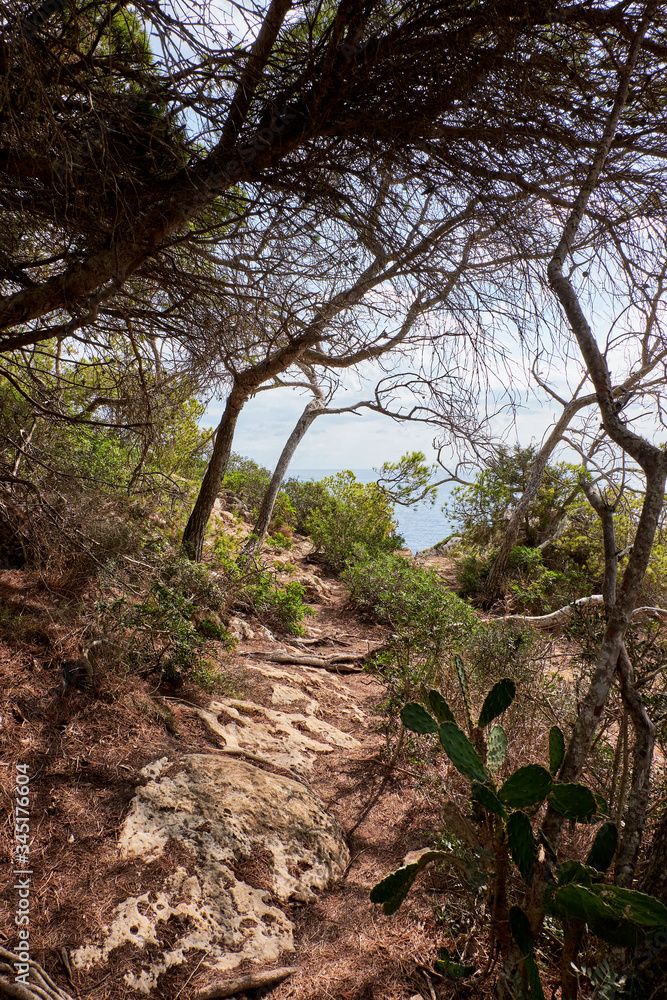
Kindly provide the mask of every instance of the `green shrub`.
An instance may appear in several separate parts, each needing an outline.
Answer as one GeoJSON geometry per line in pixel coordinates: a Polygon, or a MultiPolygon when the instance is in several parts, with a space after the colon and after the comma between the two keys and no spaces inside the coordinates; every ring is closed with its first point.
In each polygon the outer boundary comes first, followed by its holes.
{"type": "MultiPolygon", "coordinates": [[[[501,446],[496,456],[470,485],[455,487],[448,502],[442,510],[464,536],[467,543],[489,547],[497,547],[502,538],[507,520],[527,486],[536,449],[533,445],[523,448],[517,445],[512,450],[501,446]]],[[[580,497],[579,467],[563,462],[547,465],[537,497],[522,525],[518,544],[534,548],[552,534],[564,515],[580,497]]]]}
{"type": "Polygon", "coordinates": [[[427,570],[400,556],[382,553],[374,556],[357,550],[355,560],[341,576],[350,591],[352,603],[363,613],[391,627],[392,633],[385,650],[375,664],[387,686],[387,697],[384,708],[391,720],[400,705],[423,683],[432,685],[440,682],[445,657],[462,638],[476,631],[478,624],[474,613],[468,605],[448,590],[437,573],[427,570]]]}
{"type": "Polygon", "coordinates": [[[233,452],[221,485],[243,500],[250,509],[259,509],[265,492],[270,482],[271,474],[268,469],[260,465],[252,459],[242,457],[233,452]]]}
{"type": "Polygon", "coordinates": [[[278,585],[270,572],[259,571],[240,590],[237,601],[249,607],[265,625],[293,635],[304,635],[302,623],[305,616],[314,613],[303,602],[305,588],[300,584],[293,581],[284,586],[278,585]]]}
{"type": "MultiPolygon", "coordinates": [[[[582,945],[582,932],[586,924],[590,934],[613,946],[635,946],[657,930],[667,927],[667,907],[651,896],[604,882],[604,876],[614,860],[618,838],[617,826],[608,819],[608,806],[602,797],[583,784],[558,782],[557,775],[565,754],[565,738],[557,726],[552,727],[548,741],[548,768],[534,763],[518,768],[501,782],[497,774],[507,755],[507,736],[498,720],[510,705],[517,689],[510,679],[499,680],[488,693],[474,723],[466,691],[465,671],[460,660],[457,665],[466,704],[466,725],[459,727],[447,702],[437,690],[424,691],[423,703],[406,703],[400,715],[406,728],[419,735],[437,738],[446,756],[469,785],[469,817],[462,825],[460,812],[455,830],[463,834],[467,850],[480,868],[486,869],[487,907],[492,951],[499,949],[509,978],[519,971],[516,995],[545,1000],[536,950],[546,921],[557,922],[567,961],[561,961],[561,996],[577,997],[576,961],[582,945]],[[599,824],[584,864],[574,859],[559,860],[539,824],[541,809],[545,803],[571,825],[599,824]]],[[[452,862],[452,852],[435,850],[393,872],[374,887],[370,898],[389,915],[398,911],[420,872],[431,862],[452,862]]],[[[436,972],[455,980],[471,978],[477,967],[460,964],[443,948],[435,964],[436,972]]]]}
{"type": "Polygon", "coordinates": [[[473,683],[480,686],[486,686],[504,676],[508,676],[516,682],[535,685],[535,672],[532,660],[537,640],[535,630],[515,622],[494,621],[485,624],[478,623],[477,628],[465,634],[461,644],[461,651],[466,663],[473,683]]]}
{"type": "Polygon", "coordinates": [[[283,483],[283,490],[289,499],[293,512],[293,519],[288,521],[296,531],[302,534],[308,534],[307,524],[310,518],[314,513],[323,509],[329,501],[329,492],[322,481],[302,481],[291,477],[283,483]]]}
{"type": "Polygon", "coordinates": [[[168,561],[158,568],[159,575],[153,580],[144,599],[130,602],[125,596],[113,602],[100,602],[97,606],[103,631],[107,634],[123,632],[124,636],[119,643],[119,648],[127,650],[127,664],[131,669],[152,670],[169,682],[195,677],[206,643],[211,640],[221,641],[228,646],[232,641],[220,618],[226,607],[228,595],[209,574],[207,567],[179,558],[168,561]]]}
{"type": "Polygon", "coordinates": [[[369,555],[392,552],[403,546],[404,541],[396,532],[392,503],[377,483],[361,484],[350,470],[321,480],[329,495],[319,507],[313,510],[307,522],[308,533],[327,564],[336,572],[340,572],[355,555],[355,550],[365,550],[369,555]]]}

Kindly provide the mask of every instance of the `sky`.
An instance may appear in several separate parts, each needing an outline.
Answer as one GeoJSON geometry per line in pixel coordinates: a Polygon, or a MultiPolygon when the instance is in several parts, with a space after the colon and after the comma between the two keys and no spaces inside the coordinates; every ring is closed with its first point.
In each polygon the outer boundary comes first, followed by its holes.
{"type": "MultiPolygon", "coordinates": [[[[367,469],[381,466],[384,462],[397,460],[406,452],[418,450],[424,452],[429,463],[435,463],[437,456],[432,442],[436,429],[425,425],[397,421],[363,410],[361,415],[347,413],[317,418],[298,448],[291,466],[291,471],[318,469],[367,469]]],[[[272,469],[309,397],[291,389],[275,389],[261,392],[247,403],[240,416],[234,442],[234,451],[272,469]]],[[[531,398],[517,411],[516,434],[509,437],[510,444],[517,439],[524,445],[534,438],[539,439],[553,419],[552,409],[531,398]]],[[[202,421],[203,425],[214,427],[219,420],[224,404],[217,402],[210,405],[202,421]]],[[[337,405],[347,405],[365,396],[362,392],[350,390],[337,399],[337,405]]],[[[499,434],[504,428],[499,420],[497,426],[499,434]]]]}

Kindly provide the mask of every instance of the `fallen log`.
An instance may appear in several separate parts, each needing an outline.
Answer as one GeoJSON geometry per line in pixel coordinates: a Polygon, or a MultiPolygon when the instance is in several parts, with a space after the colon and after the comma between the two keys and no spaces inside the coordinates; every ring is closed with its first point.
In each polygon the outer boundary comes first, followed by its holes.
{"type": "MultiPolygon", "coordinates": [[[[542,616],[508,615],[494,620],[512,621],[541,628],[545,628],[562,623],[570,617],[575,607],[596,606],[602,606],[604,603],[602,595],[590,595],[578,599],[570,604],[551,613],[542,616]]],[[[631,615],[631,619],[648,618],[655,618],[661,620],[667,620],[667,609],[656,607],[645,606],[634,609],[631,615]]]]}
{"type": "Polygon", "coordinates": [[[522,624],[531,625],[540,628],[545,628],[562,623],[570,617],[575,607],[590,606],[599,606],[604,604],[602,595],[590,595],[579,599],[566,606],[546,615],[538,616],[527,616],[518,614],[503,616],[498,620],[507,621],[514,621],[522,624]]]}
{"type": "Polygon", "coordinates": [[[216,998],[228,998],[245,991],[262,987],[270,987],[281,982],[298,971],[298,967],[282,967],[274,970],[248,974],[239,978],[222,983],[213,984],[200,993],[196,994],[195,1000],[216,1000],[216,998]]]}

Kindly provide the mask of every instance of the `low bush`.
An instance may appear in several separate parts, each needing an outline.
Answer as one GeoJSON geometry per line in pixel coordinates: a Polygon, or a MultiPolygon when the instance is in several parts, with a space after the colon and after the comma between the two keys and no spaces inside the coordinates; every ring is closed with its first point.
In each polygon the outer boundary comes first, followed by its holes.
{"type": "Polygon", "coordinates": [[[119,648],[127,650],[125,656],[129,669],[155,673],[168,682],[181,681],[196,674],[207,641],[215,640],[230,644],[230,637],[223,624],[220,616],[226,609],[228,597],[211,576],[205,566],[177,558],[166,561],[160,566],[143,599],[130,601],[124,596],[114,601],[98,601],[97,608],[102,632],[118,637],[119,648]]]}
{"type": "Polygon", "coordinates": [[[291,477],[283,483],[283,490],[289,499],[293,512],[293,519],[289,521],[297,532],[304,534],[308,533],[308,523],[311,516],[326,507],[330,497],[328,490],[323,481],[302,481],[291,477]]]}
{"type": "MultiPolygon", "coordinates": [[[[265,493],[270,483],[271,477],[270,471],[253,460],[232,453],[223,481],[222,486],[238,497],[256,517],[265,493]]],[[[285,489],[281,489],[276,499],[273,511],[273,520],[277,523],[282,522],[294,527],[296,523],[296,515],[289,496],[285,489]]]]}
{"type": "Polygon", "coordinates": [[[328,494],[317,507],[312,510],[306,524],[309,535],[328,566],[335,572],[343,571],[358,549],[371,556],[382,553],[390,553],[403,546],[404,540],[396,532],[392,503],[376,482],[361,484],[350,470],[325,479],[321,481],[328,494]]]}
{"type": "Polygon", "coordinates": [[[400,556],[384,553],[372,555],[357,549],[356,558],[341,576],[350,590],[351,601],[362,613],[390,626],[392,633],[385,650],[374,663],[387,686],[387,697],[384,707],[391,724],[399,706],[423,684],[441,683],[445,656],[465,637],[479,628],[475,614],[466,603],[449,591],[437,573],[427,570],[400,556]]]}
{"type": "MultiPolygon", "coordinates": [[[[507,734],[499,721],[513,701],[517,687],[510,679],[500,679],[488,693],[475,722],[466,694],[465,724],[459,725],[450,707],[438,690],[424,691],[421,701],[406,704],[400,714],[406,729],[437,742],[467,785],[466,802],[457,808],[450,800],[450,782],[443,812],[453,834],[462,841],[468,867],[480,872],[487,894],[485,910],[479,914],[489,933],[489,964],[495,954],[502,957],[502,996],[524,996],[544,1000],[545,976],[540,966],[551,958],[550,982],[559,963],[561,996],[574,1000],[579,994],[579,975],[603,982],[597,971],[606,965],[604,981],[611,989],[595,996],[615,996],[626,977],[613,970],[600,945],[634,947],[667,926],[667,907],[654,897],[604,881],[616,853],[619,835],[603,797],[584,784],[559,782],[557,777],[566,749],[564,733],[553,725],[543,747],[549,767],[531,762],[506,775],[507,734]],[[589,847],[583,864],[576,850],[568,859],[563,843],[558,857],[540,825],[545,804],[573,828],[577,822],[589,847]],[[585,946],[589,961],[594,944],[583,936],[584,927],[597,941],[595,969],[584,968],[579,957],[585,946]],[[596,823],[595,836],[585,833],[596,823]],[[559,954],[551,955],[555,941],[559,954]]],[[[460,863],[460,859],[449,849],[428,851],[380,881],[371,892],[371,901],[382,906],[386,915],[397,912],[421,871],[430,863],[460,863]]],[[[477,966],[442,948],[434,969],[443,978],[466,981],[473,990],[481,966],[479,949],[460,949],[466,954],[477,954],[477,966]]],[[[461,927],[450,928],[449,935],[459,943],[461,927]]],[[[458,672],[464,688],[465,669],[459,660],[458,672]]]]}
{"type": "Polygon", "coordinates": [[[257,571],[240,589],[236,602],[249,609],[267,626],[292,635],[304,635],[302,623],[305,616],[314,613],[303,602],[305,588],[299,583],[292,581],[283,587],[276,583],[271,573],[266,571],[257,571]]]}

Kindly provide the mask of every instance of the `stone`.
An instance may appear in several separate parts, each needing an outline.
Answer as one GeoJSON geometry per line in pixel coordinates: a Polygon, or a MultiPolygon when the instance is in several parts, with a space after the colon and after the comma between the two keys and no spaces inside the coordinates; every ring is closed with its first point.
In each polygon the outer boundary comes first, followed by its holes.
{"type": "Polygon", "coordinates": [[[143,858],[147,863],[163,856],[168,842],[178,842],[181,860],[165,878],[159,891],[131,896],[116,907],[110,925],[104,928],[101,940],[76,949],[71,958],[78,969],[105,962],[113,949],[131,944],[139,950],[154,945],[139,971],[125,973],[128,986],[146,994],[154,990],[161,973],[185,960],[192,950],[206,953],[206,968],[216,972],[228,971],[249,960],[260,963],[275,961],[293,948],[293,926],[279,904],[308,902],[343,874],[351,858],[342,831],[314,793],[297,780],[268,772],[232,757],[193,753],[172,766],[165,757],[154,762],[142,771],[146,783],[138,789],[120,835],[119,850],[122,858],[143,858]],[[177,940],[162,942],[167,921],[180,928],[177,940]],[[183,850],[192,857],[192,865],[183,868],[183,850]]]}
{"type": "Polygon", "coordinates": [[[296,577],[296,581],[304,587],[305,591],[305,601],[312,603],[322,603],[328,601],[331,595],[328,587],[324,584],[322,580],[313,573],[303,573],[296,577]]]}

